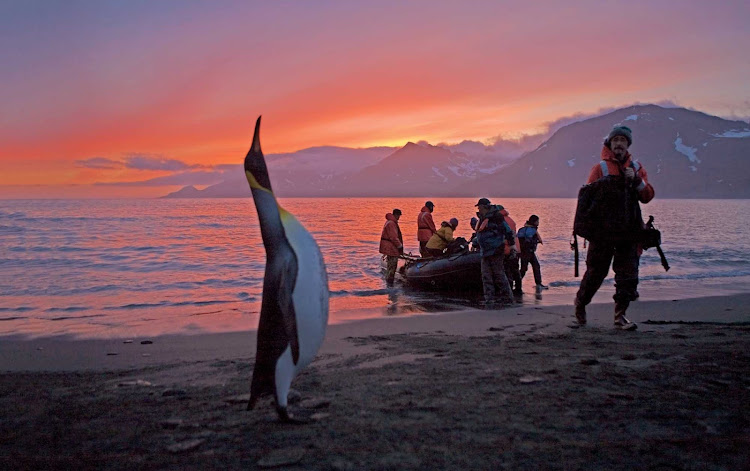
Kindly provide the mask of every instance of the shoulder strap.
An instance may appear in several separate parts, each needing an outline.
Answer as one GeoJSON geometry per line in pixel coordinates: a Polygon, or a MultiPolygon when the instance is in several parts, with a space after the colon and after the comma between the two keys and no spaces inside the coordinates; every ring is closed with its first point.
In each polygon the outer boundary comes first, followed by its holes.
{"type": "Polygon", "coordinates": [[[631,165],[636,173],[640,170],[641,166],[638,161],[632,160],[631,161],[631,165]]]}
{"type": "Polygon", "coordinates": [[[602,170],[602,176],[605,177],[609,175],[609,172],[607,164],[605,160],[601,160],[600,162],[600,166],[602,170]]]}

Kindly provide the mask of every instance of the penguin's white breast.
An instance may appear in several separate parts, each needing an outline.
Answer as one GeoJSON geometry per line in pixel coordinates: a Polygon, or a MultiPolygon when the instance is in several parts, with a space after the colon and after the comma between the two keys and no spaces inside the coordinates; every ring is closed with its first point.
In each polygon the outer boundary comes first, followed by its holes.
{"type": "Polygon", "coordinates": [[[301,368],[308,364],[313,359],[323,341],[328,318],[329,294],[325,265],[319,248],[313,237],[299,222],[295,217],[288,213],[284,212],[281,219],[288,240],[297,257],[298,271],[292,297],[295,310],[300,349],[300,358],[297,368],[301,368]]]}

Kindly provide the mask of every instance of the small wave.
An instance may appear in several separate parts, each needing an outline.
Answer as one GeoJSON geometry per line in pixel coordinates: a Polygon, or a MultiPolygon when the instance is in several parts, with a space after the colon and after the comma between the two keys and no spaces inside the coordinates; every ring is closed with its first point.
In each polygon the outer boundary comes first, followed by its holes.
{"type": "Polygon", "coordinates": [[[193,227],[208,228],[231,228],[235,226],[233,226],[219,223],[195,223],[197,224],[192,224],[193,227]]]}
{"type": "Polygon", "coordinates": [[[12,212],[0,211],[0,218],[17,219],[25,218],[26,214],[22,212],[12,212]]]}
{"type": "Polygon", "coordinates": [[[210,301],[197,301],[187,302],[189,301],[173,303],[169,304],[171,306],[184,306],[189,305],[198,306],[202,306],[218,304],[222,304],[229,303],[235,301],[214,300],[210,301]]]}
{"type": "Polygon", "coordinates": [[[89,318],[94,318],[103,317],[103,315],[101,314],[94,314],[96,315],[74,316],[63,316],[51,318],[48,320],[53,321],[73,320],[77,320],[89,318]]]}
{"type": "Polygon", "coordinates": [[[18,226],[10,226],[0,225],[0,232],[5,233],[17,233],[25,231],[25,228],[18,226]]]}
{"type": "Polygon", "coordinates": [[[102,308],[108,310],[129,309],[138,309],[160,307],[167,306],[171,304],[171,303],[164,301],[157,303],[135,303],[119,306],[111,306],[102,308]]]}
{"type": "MultiPolygon", "coordinates": [[[[750,276],[750,270],[743,271],[721,272],[714,272],[692,273],[677,275],[671,275],[666,273],[654,275],[639,275],[639,281],[664,280],[697,280],[717,278],[733,278],[746,276],[750,276]]],[[[548,284],[553,287],[576,287],[580,285],[580,279],[566,281],[553,281],[548,284]]],[[[603,283],[612,283],[614,280],[611,271],[609,276],[603,283]]],[[[584,270],[581,271],[582,275],[584,270]]]]}
{"type": "Polygon", "coordinates": [[[16,316],[12,317],[0,317],[0,321],[10,321],[17,320],[28,319],[27,317],[23,317],[16,316]]]}
{"type": "Polygon", "coordinates": [[[31,311],[36,309],[36,308],[28,306],[20,306],[18,307],[12,308],[0,307],[0,312],[26,312],[31,311]]]}
{"type": "Polygon", "coordinates": [[[73,306],[69,306],[71,307],[60,308],[54,307],[56,308],[50,308],[45,310],[45,312],[76,312],[85,311],[90,309],[89,307],[73,306]]]}
{"type": "Polygon", "coordinates": [[[355,290],[353,291],[343,290],[332,291],[328,294],[332,297],[349,296],[365,297],[380,295],[386,295],[389,291],[386,289],[375,289],[373,290],[355,290]]]}

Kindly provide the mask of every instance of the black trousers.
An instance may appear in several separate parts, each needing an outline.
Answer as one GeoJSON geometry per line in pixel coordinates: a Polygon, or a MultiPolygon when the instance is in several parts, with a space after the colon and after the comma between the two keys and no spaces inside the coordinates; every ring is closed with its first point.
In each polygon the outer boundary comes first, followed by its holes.
{"type": "Polygon", "coordinates": [[[528,269],[529,262],[531,264],[535,282],[536,285],[542,285],[542,280],[540,264],[534,252],[522,252],[520,259],[521,261],[520,276],[524,277],[528,269]]]}
{"type": "Polygon", "coordinates": [[[608,273],[611,263],[615,274],[615,287],[616,291],[613,298],[619,307],[626,308],[635,297],[638,283],[638,277],[639,259],[637,243],[631,242],[610,243],[589,241],[589,246],[586,259],[586,270],[576,296],[576,303],[584,306],[589,304],[608,273]]]}
{"type": "Polygon", "coordinates": [[[519,260],[518,256],[509,255],[504,257],[504,267],[508,281],[509,282],[514,293],[522,293],[522,278],[519,271],[519,260]]]}
{"type": "Polygon", "coordinates": [[[430,255],[426,248],[427,241],[419,241],[419,246],[420,246],[419,250],[422,257],[429,257],[430,255]]]}
{"type": "Polygon", "coordinates": [[[504,254],[500,253],[481,258],[481,271],[485,301],[488,303],[498,302],[505,303],[513,303],[513,296],[505,272],[503,264],[504,254]]]}

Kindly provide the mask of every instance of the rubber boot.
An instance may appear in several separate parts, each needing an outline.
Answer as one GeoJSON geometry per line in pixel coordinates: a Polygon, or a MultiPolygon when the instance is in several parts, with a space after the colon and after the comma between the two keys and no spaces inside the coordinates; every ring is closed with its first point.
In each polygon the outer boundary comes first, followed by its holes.
{"type": "Polygon", "coordinates": [[[577,300],[575,302],[575,313],[576,321],[580,326],[586,325],[587,322],[585,305],[584,305],[577,300]]]}
{"type": "Polygon", "coordinates": [[[637,329],[637,324],[632,322],[625,317],[626,309],[627,311],[628,304],[615,303],[615,309],[614,324],[615,328],[622,330],[633,330],[637,329]]]}

